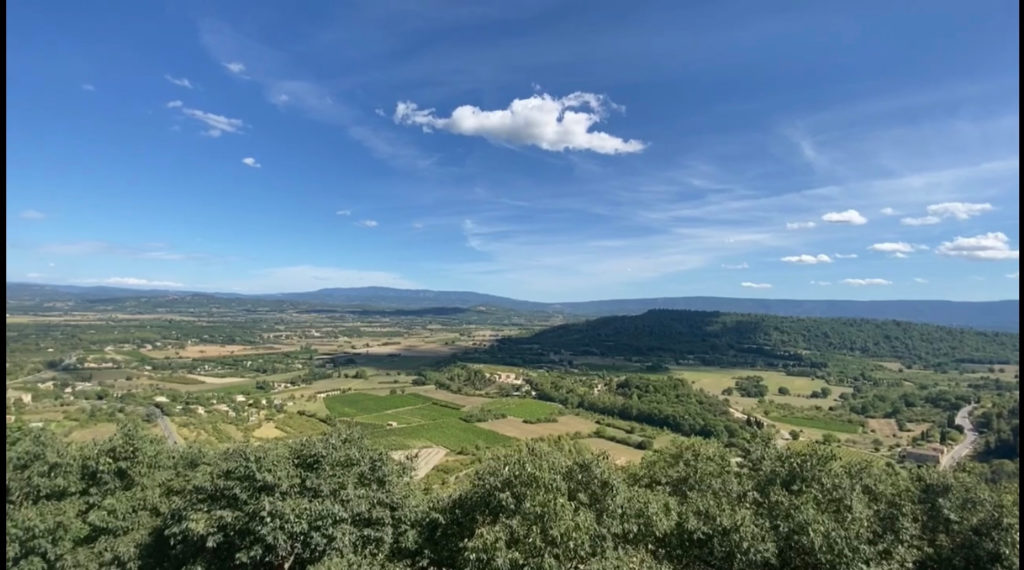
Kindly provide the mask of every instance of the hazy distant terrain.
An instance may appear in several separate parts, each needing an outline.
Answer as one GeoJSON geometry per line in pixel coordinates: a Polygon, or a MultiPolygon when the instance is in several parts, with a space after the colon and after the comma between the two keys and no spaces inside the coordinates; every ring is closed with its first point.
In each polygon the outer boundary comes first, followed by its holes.
{"type": "Polygon", "coordinates": [[[548,312],[591,317],[595,316],[640,314],[651,309],[680,309],[794,316],[887,319],[990,330],[1019,331],[1019,300],[972,302],[928,300],[895,300],[873,301],[757,299],[714,297],[678,297],[604,300],[557,303],[539,303],[473,292],[395,289],[383,287],[335,288],[304,292],[256,295],[131,289],[125,288],[7,283],[7,308],[55,303],[89,303],[127,298],[191,298],[189,302],[224,300],[255,303],[270,302],[353,307],[360,308],[419,309],[441,307],[488,307],[527,312],[548,312]]]}

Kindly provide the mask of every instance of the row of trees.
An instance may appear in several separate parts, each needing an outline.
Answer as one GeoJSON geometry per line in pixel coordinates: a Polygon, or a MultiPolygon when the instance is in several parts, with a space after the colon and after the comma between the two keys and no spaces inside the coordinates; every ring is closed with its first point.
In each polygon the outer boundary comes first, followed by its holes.
{"type": "Polygon", "coordinates": [[[693,440],[650,454],[638,468],[619,468],[570,441],[530,442],[486,458],[450,492],[435,493],[410,481],[407,468],[367,444],[357,432],[339,431],[317,438],[223,448],[171,448],[136,428],[124,430],[105,442],[69,447],[44,430],[14,431],[7,438],[7,568],[378,569],[727,569],[835,569],[1018,568],[1018,487],[986,484],[973,473],[902,469],[894,465],[843,458],[823,445],[781,450],[769,445],[758,447],[737,464],[731,451],[714,442],[693,440]]]}
{"type": "Polygon", "coordinates": [[[695,388],[685,379],[676,377],[655,378],[644,376],[628,376],[619,380],[608,379],[601,383],[594,378],[553,374],[538,374],[529,381],[537,398],[557,403],[570,408],[578,408],[600,414],[669,430],[682,435],[726,440],[739,444],[755,437],[756,432],[733,418],[724,402],[718,398],[695,388]]]}

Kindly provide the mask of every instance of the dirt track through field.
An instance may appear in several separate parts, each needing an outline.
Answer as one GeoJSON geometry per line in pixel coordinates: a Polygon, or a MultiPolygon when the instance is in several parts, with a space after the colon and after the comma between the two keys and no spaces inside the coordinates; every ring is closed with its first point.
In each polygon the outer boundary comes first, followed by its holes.
{"type": "Polygon", "coordinates": [[[427,475],[445,456],[448,452],[447,449],[439,447],[427,447],[423,448],[397,451],[391,453],[392,457],[400,461],[406,460],[411,461],[414,469],[413,478],[418,480],[427,475]]]}

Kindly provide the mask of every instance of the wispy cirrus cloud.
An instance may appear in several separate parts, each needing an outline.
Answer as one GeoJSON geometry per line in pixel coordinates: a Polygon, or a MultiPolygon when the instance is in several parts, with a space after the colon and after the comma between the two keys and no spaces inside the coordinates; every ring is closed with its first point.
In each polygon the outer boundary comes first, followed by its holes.
{"type": "Polygon", "coordinates": [[[880,210],[881,215],[890,216],[898,215],[898,213],[894,208],[890,207],[885,207],[880,210]]]}
{"type": "Polygon", "coordinates": [[[87,279],[75,280],[74,283],[89,284],[99,284],[120,287],[147,288],[157,287],[178,288],[186,286],[179,282],[163,280],[155,280],[133,277],[110,277],[103,279],[87,279]]]}
{"type": "Polygon", "coordinates": [[[71,256],[81,256],[104,255],[125,257],[139,259],[165,261],[213,261],[218,257],[205,253],[183,252],[172,250],[165,244],[122,245],[104,241],[80,241],[45,244],[35,248],[36,252],[50,255],[71,256]]]}
{"type": "Polygon", "coordinates": [[[180,100],[173,100],[166,103],[164,107],[172,109],[175,108],[179,108],[183,107],[183,102],[180,100]]]}
{"type": "Polygon", "coordinates": [[[797,264],[813,265],[814,264],[826,264],[834,262],[828,255],[824,254],[810,255],[812,254],[801,254],[798,255],[782,257],[781,261],[788,263],[797,264]]]}
{"type": "Polygon", "coordinates": [[[936,253],[946,256],[975,260],[990,261],[1015,260],[1019,259],[1019,250],[1011,249],[1008,236],[1001,232],[989,232],[989,233],[968,237],[959,236],[950,241],[943,242],[940,246],[936,248],[936,253]]]}
{"type": "Polygon", "coordinates": [[[763,289],[769,289],[773,287],[770,283],[747,282],[743,282],[739,285],[744,288],[763,289]]]}
{"type": "Polygon", "coordinates": [[[1007,278],[1012,279],[1019,279],[1019,271],[1018,271],[1006,275],[1007,278]]]}
{"type": "Polygon", "coordinates": [[[43,212],[33,209],[28,209],[20,212],[18,215],[19,218],[24,220],[37,221],[43,220],[47,218],[47,215],[43,212]]]}
{"type": "Polygon", "coordinates": [[[181,111],[185,116],[196,120],[210,127],[202,133],[207,136],[215,138],[220,136],[225,133],[241,134],[246,125],[244,121],[240,119],[236,119],[196,109],[181,107],[181,111]]]}
{"type": "Polygon", "coordinates": [[[800,222],[786,222],[786,230],[812,229],[812,228],[816,227],[816,223],[812,221],[804,221],[800,222]]]}
{"type": "Polygon", "coordinates": [[[853,253],[849,254],[836,253],[832,255],[837,259],[855,259],[859,257],[858,254],[853,253]]]}
{"type": "Polygon", "coordinates": [[[737,264],[722,264],[721,267],[725,269],[736,270],[748,269],[750,265],[746,262],[742,262],[737,264]]]}
{"type": "Polygon", "coordinates": [[[195,88],[188,78],[183,77],[177,78],[174,77],[169,74],[165,74],[164,78],[169,82],[175,85],[189,89],[195,88]]]}
{"type": "Polygon", "coordinates": [[[418,288],[417,284],[397,273],[385,271],[365,270],[326,266],[305,265],[266,268],[254,272],[243,281],[237,284],[236,289],[257,293],[267,293],[304,291],[336,287],[359,287],[376,286],[400,288],[418,288]]]}
{"type": "Polygon", "coordinates": [[[222,64],[227,70],[236,75],[243,76],[246,70],[246,67],[244,63],[235,61],[236,62],[227,62],[222,64]]]}
{"type": "Polygon", "coordinates": [[[338,210],[334,213],[339,216],[350,216],[352,215],[352,211],[348,209],[344,209],[342,210],[338,210]]]}
{"type": "Polygon", "coordinates": [[[841,283],[855,287],[870,286],[885,286],[892,285],[892,281],[880,278],[849,278],[841,280],[841,283]]]}
{"type": "Polygon", "coordinates": [[[849,209],[841,212],[829,212],[820,217],[824,221],[833,224],[842,224],[859,226],[867,223],[868,219],[862,215],[855,209],[849,209]]]}
{"type": "Polygon", "coordinates": [[[591,127],[605,119],[609,111],[622,109],[603,96],[591,93],[577,92],[558,99],[548,94],[537,94],[525,99],[514,99],[506,109],[484,110],[472,105],[464,105],[456,108],[449,117],[437,116],[434,109],[420,109],[415,103],[408,101],[397,103],[393,117],[395,124],[419,126],[426,132],[438,130],[466,136],[478,136],[497,143],[515,146],[533,146],[550,151],[589,151],[601,154],[627,154],[642,152],[648,144],[636,139],[624,139],[601,131],[590,131],[591,127]]]}
{"type": "Polygon", "coordinates": [[[357,225],[367,228],[375,228],[379,226],[379,222],[375,220],[371,219],[365,219],[358,222],[357,221],[357,225]]]}
{"type": "Polygon", "coordinates": [[[923,278],[917,277],[913,277],[913,281],[919,284],[928,284],[930,280],[923,278]]]}
{"type": "Polygon", "coordinates": [[[92,92],[96,91],[96,87],[93,84],[89,83],[85,83],[81,84],[81,86],[82,91],[92,92]]]}

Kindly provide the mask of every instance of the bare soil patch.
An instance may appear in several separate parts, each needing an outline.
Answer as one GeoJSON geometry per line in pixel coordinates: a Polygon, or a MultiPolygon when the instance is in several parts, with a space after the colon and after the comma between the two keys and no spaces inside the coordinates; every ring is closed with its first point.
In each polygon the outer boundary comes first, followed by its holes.
{"type": "Polygon", "coordinates": [[[247,381],[251,379],[239,377],[217,377],[194,374],[188,374],[185,376],[210,384],[224,384],[247,381]]]}
{"type": "Polygon", "coordinates": [[[273,422],[267,422],[252,432],[253,437],[260,439],[271,439],[284,436],[286,434],[277,428],[273,422]]]}
{"type": "Polygon", "coordinates": [[[444,459],[448,452],[447,449],[439,447],[426,447],[424,448],[403,450],[392,452],[391,456],[397,460],[402,461],[411,461],[414,470],[413,478],[418,480],[425,476],[438,464],[444,459]]]}
{"type": "Polygon", "coordinates": [[[505,418],[476,424],[482,427],[509,436],[521,439],[533,438],[574,433],[591,433],[599,426],[592,421],[578,416],[560,416],[555,422],[528,424],[517,418],[505,418]]]}
{"type": "Polygon", "coordinates": [[[639,462],[644,455],[643,451],[618,443],[599,438],[589,438],[580,440],[591,449],[608,453],[614,463],[621,465],[639,462]]]}

